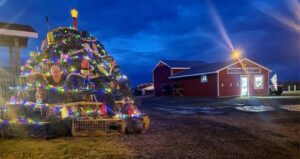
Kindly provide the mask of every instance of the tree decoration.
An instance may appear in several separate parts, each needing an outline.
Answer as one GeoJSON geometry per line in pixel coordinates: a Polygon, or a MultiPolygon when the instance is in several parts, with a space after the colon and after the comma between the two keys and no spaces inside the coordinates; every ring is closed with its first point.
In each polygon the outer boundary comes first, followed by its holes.
{"type": "Polygon", "coordinates": [[[81,62],[81,74],[83,74],[85,76],[89,75],[89,65],[90,67],[89,62],[87,59],[83,59],[81,62]]]}
{"type": "Polygon", "coordinates": [[[93,42],[92,47],[93,51],[95,55],[98,55],[99,52],[98,51],[97,45],[94,43],[93,42]]]}
{"type": "Polygon", "coordinates": [[[104,117],[107,116],[107,107],[105,103],[103,103],[100,108],[100,116],[104,117]]]}
{"type": "Polygon", "coordinates": [[[72,9],[71,11],[71,15],[73,19],[73,25],[75,29],[79,28],[77,26],[77,21],[78,11],[76,9],[72,9]]]}
{"type": "Polygon", "coordinates": [[[54,36],[52,31],[49,31],[47,34],[47,39],[48,45],[50,45],[54,44],[54,36]]]}
{"type": "MultiPolygon", "coordinates": [[[[40,111],[41,116],[40,118],[41,122],[47,121],[47,117],[58,116],[62,118],[85,119],[117,118],[123,120],[138,118],[138,120],[143,120],[143,116],[135,105],[132,96],[130,88],[128,86],[128,79],[120,70],[116,62],[107,52],[102,44],[94,37],[86,31],[77,30],[77,21],[75,28],[59,27],[52,30],[47,33],[47,38],[41,44],[41,52],[31,52],[29,58],[21,69],[20,84],[11,90],[16,91],[7,103],[9,108],[18,107],[25,109],[27,113],[31,111],[40,111]]],[[[31,115],[25,118],[31,118],[31,115]]]]}
{"type": "Polygon", "coordinates": [[[109,75],[108,71],[105,69],[103,64],[98,64],[97,67],[100,73],[101,72],[103,75],[108,76],[109,75]]]}
{"type": "Polygon", "coordinates": [[[51,73],[53,80],[55,83],[59,83],[61,80],[61,74],[60,69],[58,65],[52,65],[51,68],[51,73]]]}
{"type": "Polygon", "coordinates": [[[42,41],[41,46],[41,50],[44,51],[45,51],[48,45],[48,43],[47,39],[46,39],[42,41]]]}

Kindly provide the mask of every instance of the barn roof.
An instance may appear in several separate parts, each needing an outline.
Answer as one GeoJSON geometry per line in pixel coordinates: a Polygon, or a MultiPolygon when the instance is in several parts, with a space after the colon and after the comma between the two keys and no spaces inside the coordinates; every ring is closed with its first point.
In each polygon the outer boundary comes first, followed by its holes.
{"type": "Polygon", "coordinates": [[[173,68],[189,68],[205,64],[207,62],[201,61],[191,61],[175,60],[161,60],[161,62],[162,62],[168,66],[168,67],[173,68]]]}
{"type": "MultiPolygon", "coordinates": [[[[222,61],[218,62],[205,64],[193,67],[192,68],[179,73],[173,75],[169,77],[170,79],[186,77],[190,77],[199,75],[203,75],[208,74],[217,73],[218,71],[235,64],[240,61],[234,60],[225,60],[227,61],[222,61]]],[[[253,61],[246,58],[240,60],[242,61],[247,60],[271,72],[271,70],[261,65],[256,63],[253,61]]]]}
{"type": "Polygon", "coordinates": [[[214,73],[218,70],[224,67],[233,63],[233,61],[229,60],[231,61],[222,61],[214,63],[204,64],[199,66],[193,67],[190,69],[176,74],[170,77],[170,78],[174,78],[185,77],[204,74],[214,73]]]}

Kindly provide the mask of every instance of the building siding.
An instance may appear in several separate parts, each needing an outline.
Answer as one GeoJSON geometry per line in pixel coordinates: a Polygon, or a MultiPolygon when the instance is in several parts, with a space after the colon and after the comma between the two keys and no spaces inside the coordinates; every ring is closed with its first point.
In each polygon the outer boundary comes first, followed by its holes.
{"type": "MultiPolygon", "coordinates": [[[[161,62],[153,71],[153,77],[155,93],[156,96],[177,95],[176,92],[174,94],[174,90],[179,90],[185,96],[190,96],[213,97],[218,97],[218,91],[219,93],[219,97],[223,97],[240,96],[241,93],[240,88],[240,81],[241,75],[247,75],[249,81],[248,85],[249,89],[249,96],[258,95],[267,95],[268,93],[269,75],[269,71],[250,61],[244,60],[243,63],[243,67],[250,68],[257,67],[261,69],[260,73],[247,74],[243,73],[239,74],[228,74],[228,68],[219,71],[219,73],[210,74],[206,75],[208,80],[207,83],[201,83],[201,76],[185,77],[184,78],[170,79],[169,78],[172,74],[176,74],[187,69],[172,69],[168,67],[168,66],[161,62]],[[254,89],[254,75],[263,75],[263,89],[254,89]],[[162,91],[162,85],[168,85],[170,89],[170,92],[162,91]],[[174,85],[172,84],[177,84],[177,89],[171,89],[174,85]],[[219,76],[219,82],[217,81],[219,76]]],[[[229,67],[230,68],[242,68],[241,62],[229,67]]]]}
{"type": "Polygon", "coordinates": [[[182,88],[182,92],[184,96],[198,96],[209,97],[213,97],[217,96],[217,74],[211,74],[207,75],[207,79],[208,79],[206,83],[201,83],[201,77],[199,76],[190,77],[182,78],[178,80],[179,87],[182,88]]]}
{"type": "Polygon", "coordinates": [[[170,76],[171,76],[171,69],[169,67],[162,63],[161,63],[154,69],[153,73],[154,81],[154,88],[155,92],[154,90],[156,96],[163,96],[168,94],[163,92],[161,90],[161,85],[166,84],[170,84],[171,82],[172,81],[167,78],[170,76]]]}
{"type": "MultiPolygon", "coordinates": [[[[229,74],[227,73],[228,69],[227,68],[225,69],[220,71],[219,74],[219,82],[220,96],[240,96],[240,76],[243,75],[248,75],[244,73],[242,74],[229,74]]],[[[249,74],[248,73],[249,87],[249,95],[267,95],[268,93],[268,87],[269,73],[268,71],[260,67],[260,69],[261,68],[261,73],[249,74]],[[254,89],[254,75],[263,75],[263,89],[254,89]]],[[[244,67],[259,67],[259,66],[256,65],[247,61],[243,61],[244,67]]],[[[237,64],[232,66],[229,68],[236,67],[241,67],[241,64],[239,63],[237,64]]]]}

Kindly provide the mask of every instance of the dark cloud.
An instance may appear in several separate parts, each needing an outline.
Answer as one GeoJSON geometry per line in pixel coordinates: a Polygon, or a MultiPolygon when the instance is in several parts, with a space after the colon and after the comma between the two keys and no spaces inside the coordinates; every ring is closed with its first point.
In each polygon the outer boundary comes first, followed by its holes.
{"type": "Polygon", "coordinates": [[[232,0],[228,1],[220,0],[208,0],[204,1],[194,0],[185,1],[179,0],[141,0],[137,1],[121,0],[88,0],[84,1],[76,0],[51,0],[47,1],[31,0],[24,1],[10,0],[0,6],[0,21],[29,24],[39,32],[39,38],[30,40],[28,49],[22,49],[22,61],[26,59],[30,50],[35,50],[46,35],[47,29],[45,22],[45,16],[49,17],[51,28],[62,26],[70,26],[72,22],[69,11],[73,8],[77,8],[79,12],[79,28],[89,31],[103,43],[110,54],[115,57],[122,70],[128,75],[133,85],[143,82],[148,82],[152,80],[152,70],[160,59],[177,59],[200,60],[211,62],[228,59],[230,54],[229,50],[217,29],[213,20],[210,10],[211,5],[215,8],[227,31],[229,37],[235,47],[243,48],[245,56],[255,60],[272,69],[278,76],[282,80],[299,80],[300,65],[299,42],[299,34],[278,22],[265,13],[262,9],[272,10],[273,12],[277,12],[294,20],[295,18],[289,10],[285,0],[232,0]]]}

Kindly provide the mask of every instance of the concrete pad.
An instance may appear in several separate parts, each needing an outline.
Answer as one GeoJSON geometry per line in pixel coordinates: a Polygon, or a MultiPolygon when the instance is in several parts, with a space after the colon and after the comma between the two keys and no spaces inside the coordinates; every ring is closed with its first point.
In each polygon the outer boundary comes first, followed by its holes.
{"type": "Polygon", "coordinates": [[[291,111],[300,111],[300,105],[284,105],[280,107],[280,108],[291,111]]]}
{"type": "Polygon", "coordinates": [[[234,107],[237,109],[242,111],[251,112],[261,112],[270,111],[274,110],[274,108],[270,106],[266,106],[260,105],[262,106],[242,106],[234,107]]]}

